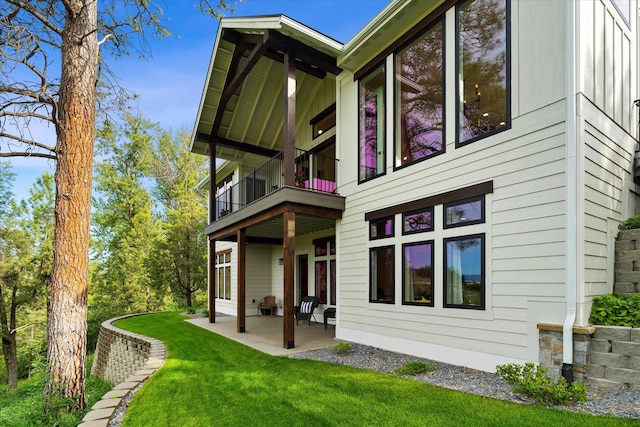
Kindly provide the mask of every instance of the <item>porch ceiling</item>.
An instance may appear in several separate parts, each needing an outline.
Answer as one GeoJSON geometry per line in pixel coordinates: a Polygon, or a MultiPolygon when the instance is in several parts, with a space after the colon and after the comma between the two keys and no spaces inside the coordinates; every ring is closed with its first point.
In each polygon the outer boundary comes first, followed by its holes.
{"type": "MultiPolygon", "coordinates": [[[[256,241],[265,240],[282,240],[283,232],[283,216],[281,215],[249,227],[246,230],[247,239],[256,241]]],[[[308,215],[296,215],[296,236],[300,236],[314,232],[335,228],[335,219],[321,218],[308,215]]],[[[236,235],[229,235],[228,241],[236,241],[236,235]]]]}
{"type": "MultiPolygon", "coordinates": [[[[306,111],[317,96],[323,78],[331,78],[341,71],[336,64],[342,44],[283,15],[243,18],[225,18],[221,20],[192,138],[191,151],[209,156],[210,141],[216,143],[216,158],[252,164],[259,164],[263,156],[270,157],[283,149],[284,137],[284,52],[295,51],[296,63],[296,105],[298,111],[306,111]]],[[[309,124],[296,123],[296,130],[309,124]]]]}

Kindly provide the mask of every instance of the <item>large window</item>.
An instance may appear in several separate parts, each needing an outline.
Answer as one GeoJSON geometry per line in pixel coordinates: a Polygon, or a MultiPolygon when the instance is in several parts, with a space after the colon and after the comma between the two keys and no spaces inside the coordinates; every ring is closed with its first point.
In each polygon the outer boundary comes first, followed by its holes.
{"type": "Polygon", "coordinates": [[[444,307],[485,309],[484,244],[484,234],[473,235],[444,239],[444,253],[445,265],[444,284],[445,302],[444,307]]]}
{"type": "Polygon", "coordinates": [[[443,23],[440,19],[407,46],[397,52],[395,56],[396,135],[395,167],[403,166],[444,152],[444,96],[443,23]]]}
{"type": "Polygon", "coordinates": [[[385,247],[370,248],[370,302],[394,303],[395,299],[394,280],[394,246],[385,246],[385,247]]]}
{"type": "Polygon", "coordinates": [[[394,303],[397,291],[402,305],[422,306],[428,311],[441,308],[486,310],[487,302],[485,235],[490,228],[486,221],[485,211],[490,211],[489,194],[493,193],[493,180],[481,183],[434,195],[365,213],[365,220],[369,221],[370,245],[380,245],[383,241],[385,246],[374,246],[369,248],[370,303],[394,303]],[[395,219],[402,217],[402,236],[394,236],[391,232],[395,219]],[[394,286],[398,281],[402,288],[394,286]]]}
{"type": "Polygon", "coordinates": [[[433,262],[434,258],[433,249],[433,241],[413,243],[403,245],[403,258],[402,262],[403,274],[403,304],[412,304],[433,306],[433,262]]]}
{"type": "Polygon", "coordinates": [[[382,64],[359,81],[359,151],[358,155],[359,169],[358,181],[363,182],[383,174],[385,169],[385,68],[382,64]]]}
{"type": "Polygon", "coordinates": [[[458,131],[456,143],[459,146],[472,142],[485,136],[509,128],[510,120],[508,89],[509,72],[508,57],[507,0],[468,0],[457,5],[458,84],[459,106],[456,118],[458,131]]]}
{"type": "Polygon", "coordinates": [[[216,298],[222,299],[231,300],[231,251],[225,251],[215,254],[217,279],[216,298]]]}

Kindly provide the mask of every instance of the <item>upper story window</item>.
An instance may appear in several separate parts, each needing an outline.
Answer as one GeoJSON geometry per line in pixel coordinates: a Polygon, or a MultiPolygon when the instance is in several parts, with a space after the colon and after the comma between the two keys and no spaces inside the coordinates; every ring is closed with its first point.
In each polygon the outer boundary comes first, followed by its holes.
{"type": "Polygon", "coordinates": [[[385,68],[383,63],[359,81],[359,139],[358,162],[359,166],[358,181],[363,182],[384,174],[385,168],[385,68]]]}
{"type": "Polygon", "coordinates": [[[444,98],[443,25],[442,19],[437,19],[434,24],[395,54],[396,139],[395,166],[400,167],[444,152],[444,98]]]}
{"type": "Polygon", "coordinates": [[[456,146],[461,146],[510,127],[510,108],[508,88],[509,75],[508,46],[509,42],[508,27],[508,0],[468,0],[458,4],[456,11],[457,26],[458,66],[457,92],[459,96],[458,103],[456,146]]]}
{"type": "Polygon", "coordinates": [[[326,133],[329,130],[335,127],[336,123],[336,104],[334,103],[319,114],[310,121],[310,125],[312,126],[312,131],[313,133],[312,138],[314,139],[319,137],[326,133]]]}

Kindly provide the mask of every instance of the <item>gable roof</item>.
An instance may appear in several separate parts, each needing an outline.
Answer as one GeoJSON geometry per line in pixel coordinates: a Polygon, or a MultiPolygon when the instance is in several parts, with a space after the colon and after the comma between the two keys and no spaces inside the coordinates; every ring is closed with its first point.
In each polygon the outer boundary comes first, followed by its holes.
{"type": "Polygon", "coordinates": [[[252,163],[250,156],[271,156],[283,149],[284,113],[284,68],[282,64],[285,52],[296,52],[297,105],[303,106],[314,99],[319,86],[318,82],[329,74],[338,74],[341,70],[337,65],[337,58],[342,49],[341,43],[302,24],[284,15],[223,18],[220,22],[192,137],[191,152],[209,155],[210,141],[215,141],[217,146],[216,158],[252,163]]]}

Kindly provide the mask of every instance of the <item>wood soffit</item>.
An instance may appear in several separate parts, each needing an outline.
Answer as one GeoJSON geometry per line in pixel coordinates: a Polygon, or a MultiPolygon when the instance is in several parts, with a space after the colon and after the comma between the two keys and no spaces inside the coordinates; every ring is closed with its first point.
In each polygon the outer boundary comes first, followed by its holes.
{"type": "Polygon", "coordinates": [[[217,131],[221,124],[227,105],[260,59],[265,57],[283,64],[285,51],[295,55],[295,69],[323,80],[328,72],[337,76],[342,70],[337,66],[337,59],[297,40],[273,30],[267,30],[262,34],[244,34],[232,29],[223,29],[221,37],[222,39],[235,45],[219,103],[217,107],[210,134],[198,132],[196,136],[197,140],[230,148],[240,151],[272,157],[279,152],[277,151],[240,142],[217,137],[217,131]]]}

